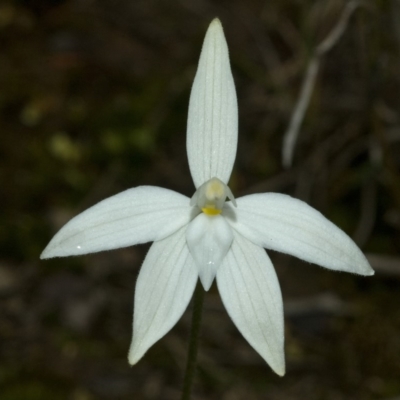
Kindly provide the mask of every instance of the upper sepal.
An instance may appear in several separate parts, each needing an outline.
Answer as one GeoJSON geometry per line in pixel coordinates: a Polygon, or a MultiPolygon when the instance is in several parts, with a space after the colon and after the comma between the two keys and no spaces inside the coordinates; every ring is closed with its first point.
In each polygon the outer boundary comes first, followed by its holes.
{"type": "Polygon", "coordinates": [[[220,19],[214,19],[211,23],[206,34],[203,44],[197,71],[192,88],[190,97],[187,128],[187,150],[190,169],[196,188],[213,177],[217,177],[226,184],[229,180],[236,155],[238,130],[238,110],[235,86],[231,72],[228,49],[220,19]]]}

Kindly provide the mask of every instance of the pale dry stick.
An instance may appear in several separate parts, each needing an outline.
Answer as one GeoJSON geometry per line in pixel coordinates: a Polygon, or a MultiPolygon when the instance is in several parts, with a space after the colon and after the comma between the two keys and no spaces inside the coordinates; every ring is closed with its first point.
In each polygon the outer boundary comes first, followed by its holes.
{"type": "Polygon", "coordinates": [[[364,4],[359,1],[353,0],[348,3],[344,9],[340,18],[337,24],[323,41],[315,49],[314,54],[309,62],[303,81],[300,94],[291,117],[289,126],[284,135],[283,144],[282,161],[284,167],[289,168],[292,163],[293,155],[295,146],[299,132],[300,127],[309,104],[311,96],[319,69],[321,57],[330,50],[338,41],[346,29],[350,18],[353,13],[358,7],[364,4]]]}
{"type": "Polygon", "coordinates": [[[360,212],[360,216],[358,220],[357,226],[352,236],[356,244],[361,248],[366,244],[370,237],[372,233],[373,229],[375,225],[377,213],[377,196],[378,192],[376,179],[373,176],[364,182],[361,191],[360,212]]]}

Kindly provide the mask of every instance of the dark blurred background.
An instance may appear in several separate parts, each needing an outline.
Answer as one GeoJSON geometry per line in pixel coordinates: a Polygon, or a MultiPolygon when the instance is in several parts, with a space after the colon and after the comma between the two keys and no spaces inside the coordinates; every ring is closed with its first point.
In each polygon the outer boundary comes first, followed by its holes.
{"type": "Polygon", "coordinates": [[[206,295],[199,361],[193,399],[251,400],[256,399],[281,400],[400,400],[400,54],[400,0],[371,1],[355,10],[341,39],[323,58],[295,151],[292,169],[282,168],[282,141],[299,93],[308,62],[316,47],[335,26],[347,2],[343,0],[164,1],[160,0],[1,0],[0,5],[0,365],[0,400],[178,399],[185,367],[191,308],[167,336],[154,345],[138,365],[130,369],[126,359],[131,336],[134,284],[148,245],[80,257],[39,261],[40,253],[57,230],[73,216],[102,199],[130,187],[146,184],[163,186],[191,196],[194,190],[188,167],[185,144],[188,99],[205,31],[214,16],[221,18],[229,46],[239,102],[240,124],[238,153],[230,185],[235,195],[265,191],[284,192],[309,202],[353,237],[370,259],[377,275],[366,278],[328,271],[284,255],[270,252],[281,283],[285,305],[287,375],[279,379],[239,334],[224,309],[215,286],[206,295]]]}

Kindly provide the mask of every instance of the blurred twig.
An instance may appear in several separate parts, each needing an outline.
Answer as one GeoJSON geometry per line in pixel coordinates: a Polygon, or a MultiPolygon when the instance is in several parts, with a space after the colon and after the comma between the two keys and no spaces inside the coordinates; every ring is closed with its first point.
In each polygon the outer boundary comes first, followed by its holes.
{"type": "Polygon", "coordinates": [[[370,253],[371,254],[366,254],[367,258],[371,265],[374,270],[379,274],[380,274],[392,277],[396,277],[400,278],[400,258],[395,256],[386,256],[386,255],[370,253]]]}
{"type": "Polygon", "coordinates": [[[353,239],[361,249],[366,243],[370,237],[375,223],[376,218],[377,206],[377,183],[375,177],[369,177],[364,183],[361,194],[360,215],[356,229],[353,235],[353,239]]]}
{"type": "Polygon", "coordinates": [[[311,96],[319,69],[321,57],[329,51],[337,43],[347,27],[350,18],[353,13],[359,6],[364,4],[359,1],[353,0],[346,5],[338,22],[328,35],[316,48],[307,68],[303,81],[299,97],[291,117],[290,123],[288,128],[284,135],[283,144],[282,160],[284,167],[289,168],[292,163],[293,154],[300,127],[309,104],[311,96]]]}
{"type": "Polygon", "coordinates": [[[328,292],[326,293],[322,293],[315,296],[307,297],[285,301],[284,309],[285,311],[285,316],[289,318],[305,316],[315,314],[322,314],[342,316],[347,315],[352,315],[355,311],[351,304],[342,301],[339,297],[334,294],[328,292]]]}
{"type": "Polygon", "coordinates": [[[378,193],[376,171],[381,167],[381,150],[379,145],[373,136],[371,136],[369,142],[369,157],[371,166],[375,167],[368,175],[363,185],[361,193],[360,216],[357,227],[353,235],[354,241],[362,248],[368,240],[374,227],[377,213],[377,191],[378,193]]]}

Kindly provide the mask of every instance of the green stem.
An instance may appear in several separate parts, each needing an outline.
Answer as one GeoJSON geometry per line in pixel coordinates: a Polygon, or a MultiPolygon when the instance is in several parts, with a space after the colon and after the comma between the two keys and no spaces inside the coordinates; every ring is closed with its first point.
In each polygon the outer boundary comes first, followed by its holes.
{"type": "Polygon", "coordinates": [[[184,380],[181,400],[190,400],[191,392],[192,387],[196,370],[197,353],[198,349],[199,337],[203,304],[204,298],[204,289],[200,283],[198,283],[195,292],[194,297],[193,308],[192,321],[189,344],[187,362],[184,380]]]}

